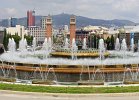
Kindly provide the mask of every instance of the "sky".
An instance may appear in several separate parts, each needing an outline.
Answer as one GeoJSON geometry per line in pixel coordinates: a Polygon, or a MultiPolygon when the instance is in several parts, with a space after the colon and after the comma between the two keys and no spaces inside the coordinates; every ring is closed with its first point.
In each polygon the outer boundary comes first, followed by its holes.
{"type": "Polygon", "coordinates": [[[11,17],[15,17],[19,18],[21,17],[25,17],[26,15],[27,10],[35,10],[36,14],[35,12],[36,15],[41,15],[45,16],[49,14],[52,15],[54,15],[62,13],[73,14],[87,17],[97,19],[104,19],[108,20],[115,19],[121,19],[130,20],[139,23],[139,0],[0,0],[1,1],[0,6],[0,19],[3,19],[11,17]]]}

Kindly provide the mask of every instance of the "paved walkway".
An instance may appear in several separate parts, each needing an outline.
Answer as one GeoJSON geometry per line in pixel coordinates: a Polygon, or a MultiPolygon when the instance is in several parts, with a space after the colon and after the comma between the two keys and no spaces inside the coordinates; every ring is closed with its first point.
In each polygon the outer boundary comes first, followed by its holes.
{"type": "Polygon", "coordinates": [[[18,92],[4,91],[0,91],[0,100],[139,100],[139,93],[133,93],[117,94],[75,94],[77,95],[73,94],[54,94],[38,93],[34,93],[18,92]]]}

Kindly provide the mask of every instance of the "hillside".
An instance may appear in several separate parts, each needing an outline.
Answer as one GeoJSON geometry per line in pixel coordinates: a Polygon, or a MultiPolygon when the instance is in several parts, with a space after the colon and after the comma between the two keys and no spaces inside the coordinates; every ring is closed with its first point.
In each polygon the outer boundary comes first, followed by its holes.
{"type": "MultiPolygon", "coordinates": [[[[77,21],[75,22],[77,22],[77,26],[78,28],[81,27],[89,25],[104,26],[108,27],[115,26],[121,27],[122,26],[129,25],[133,25],[137,24],[133,22],[128,20],[120,20],[118,19],[110,20],[94,19],[89,18],[81,16],[76,16],[77,21]]],[[[63,14],[54,15],[52,16],[53,20],[53,23],[54,27],[59,28],[57,27],[62,27],[63,25],[67,25],[69,24],[69,20],[71,15],[70,14],[66,14],[62,13],[63,14]]],[[[27,18],[25,17],[21,18],[18,18],[17,22],[19,25],[23,25],[26,26],[27,24],[27,18]]],[[[0,26],[4,26],[7,27],[8,25],[8,19],[4,19],[0,21],[0,26]]],[[[37,16],[35,17],[36,21],[36,25],[39,26],[40,26],[40,20],[42,16],[37,16]]]]}

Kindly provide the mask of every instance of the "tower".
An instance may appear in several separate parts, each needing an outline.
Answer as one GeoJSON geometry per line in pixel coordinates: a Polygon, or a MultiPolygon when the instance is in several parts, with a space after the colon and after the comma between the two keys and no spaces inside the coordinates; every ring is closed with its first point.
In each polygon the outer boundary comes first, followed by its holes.
{"type": "Polygon", "coordinates": [[[76,16],[72,15],[70,18],[70,45],[72,45],[72,40],[75,39],[76,26],[76,16]]]}
{"type": "Polygon", "coordinates": [[[51,38],[52,36],[52,18],[49,14],[46,20],[46,35],[47,39],[51,38]]]}
{"type": "Polygon", "coordinates": [[[16,27],[17,23],[17,18],[15,18],[11,17],[11,24],[10,22],[11,26],[10,24],[11,27],[16,27]]]}
{"type": "Polygon", "coordinates": [[[27,27],[31,26],[35,26],[35,11],[27,11],[27,27]]]}
{"type": "Polygon", "coordinates": [[[46,29],[46,27],[47,17],[45,16],[44,15],[41,19],[41,28],[46,29]]]}

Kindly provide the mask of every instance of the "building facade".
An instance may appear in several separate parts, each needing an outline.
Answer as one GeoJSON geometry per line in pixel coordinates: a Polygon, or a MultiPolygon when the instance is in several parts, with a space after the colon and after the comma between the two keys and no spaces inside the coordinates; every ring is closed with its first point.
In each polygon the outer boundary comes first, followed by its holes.
{"type": "Polygon", "coordinates": [[[135,39],[134,40],[135,47],[136,46],[137,46],[139,38],[139,26],[124,26],[124,27],[120,29],[119,38],[120,38],[120,42],[122,42],[123,39],[126,39],[126,42],[129,49],[130,49],[131,42],[131,38],[135,39]]]}
{"type": "Polygon", "coordinates": [[[15,18],[11,17],[10,20],[10,27],[16,27],[17,23],[17,18],[15,18]]]}
{"type": "Polygon", "coordinates": [[[31,11],[27,11],[27,27],[31,26],[35,26],[35,11],[29,10],[31,11]]]}
{"type": "Polygon", "coordinates": [[[2,44],[3,43],[4,33],[5,28],[4,27],[0,27],[0,44],[2,44]]]}
{"type": "Polygon", "coordinates": [[[77,44],[79,49],[82,48],[84,38],[86,38],[86,42],[88,47],[88,41],[89,33],[91,32],[83,30],[82,29],[80,30],[76,30],[76,44],[77,44]]]}
{"type": "Polygon", "coordinates": [[[45,16],[44,15],[41,19],[41,27],[44,29],[46,29],[47,17],[45,16]]]}
{"type": "Polygon", "coordinates": [[[20,25],[16,25],[16,27],[10,27],[6,28],[7,33],[13,35],[17,34],[21,37],[24,37],[25,34],[27,34],[27,30],[25,30],[25,27],[20,25]]]}
{"type": "Polygon", "coordinates": [[[43,41],[44,42],[46,35],[46,30],[38,26],[31,26],[27,28],[28,34],[29,35],[30,35],[36,38],[36,41],[38,45],[42,45],[43,41]]]}

